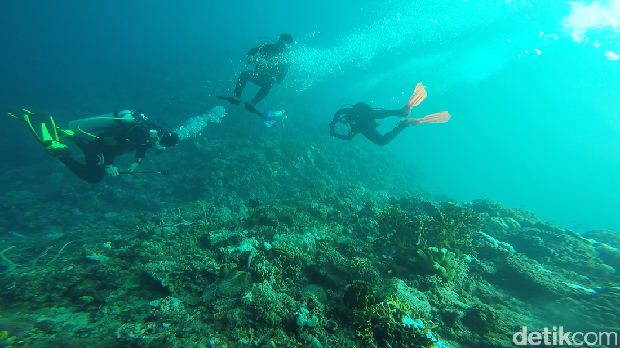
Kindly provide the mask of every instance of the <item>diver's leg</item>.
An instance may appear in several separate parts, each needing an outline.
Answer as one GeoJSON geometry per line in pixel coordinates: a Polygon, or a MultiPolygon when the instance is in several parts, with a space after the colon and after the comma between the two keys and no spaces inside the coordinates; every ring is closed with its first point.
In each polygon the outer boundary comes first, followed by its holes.
{"type": "Polygon", "coordinates": [[[60,157],[59,160],[76,176],[88,183],[98,183],[105,177],[105,170],[100,164],[101,160],[98,152],[87,148],[83,148],[85,159],[84,165],[73,158],[68,156],[60,157]]]}
{"type": "Polygon", "coordinates": [[[369,129],[362,133],[364,136],[372,142],[380,146],[383,146],[389,143],[401,132],[407,127],[404,123],[399,123],[395,128],[383,135],[378,132],[376,128],[369,129]]]}
{"type": "Polygon", "coordinates": [[[89,145],[89,141],[77,136],[73,136],[66,139],[70,140],[72,142],[84,152],[88,151],[87,148],[88,143],[89,145]]]}
{"type": "Polygon", "coordinates": [[[373,110],[372,114],[374,119],[381,119],[394,116],[401,117],[405,117],[409,114],[403,109],[394,110],[376,109],[378,110],[373,110]]]}
{"type": "Polygon", "coordinates": [[[235,98],[240,98],[245,87],[247,83],[251,78],[252,74],[252,71],[246,71],[242,73],[241,74],[236,84],[234,95],[235,98]]]}
{"type": "Polygon", "coordinates": [[[255,96],[250,103],[253,105],[255,105],[267,96],[269,92],[273,85],[269,84],[260,88],[258,92],[257,92],[255,96]]]}

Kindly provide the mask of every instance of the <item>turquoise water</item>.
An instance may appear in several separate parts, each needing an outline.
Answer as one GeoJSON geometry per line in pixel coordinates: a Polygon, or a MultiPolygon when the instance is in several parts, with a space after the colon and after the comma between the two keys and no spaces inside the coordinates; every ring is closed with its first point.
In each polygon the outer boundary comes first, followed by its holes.
{"type": "MultiPolygon", "coordinates": [[[[282,2],[207,5],[190,1],[174,5],[156,2],[116,3],[106,7],[78,2],[62,9],[44,2],[25,8],[16,3],[3,3],[2,30],[13,34],[2,37],[4,50],[0,104],[6,109],[27,105],[35,110],[39,107],[68,120],[74,117],[100,114],[132,104],[158,113],[174,95],[183,104],[169,114],[179,124],[191,116],[204,112],[214,94],[229,92],[243,67],[242,57],[261,35],[274,37],[287,30],[296,38],[293,68],[282,85],[272,89],[265,108],[284,108],[293,103],[313,111],[312,120],[290,118],[293,127],[327,123],[341,99],[362,100],[379,107],[399,107],[418,81],[425,83],[430,97],[413,113],[419,115],[448,109],[454,117],[447,125],[423,127],[404,134],[384,150],[386,156],[401,156],[411,160],[424,172],[426,189],[467,202],[478,197],[492,197],[503,204],[535,210],[542,218],[577,231],[620,227],[615,208],[620,206],[619,161],[619,73],[618,2],[571,3],[563,1],[404,1],[318,2],[294,4],[282,2]]],[[[19,165],[25,158],[12,151],[2,153],[19,165]]],[[[12,140],[15,135],[5,128],[2,135],[12,140]]],[[[397,121],[383,125],[386,131],[397,121]]]]}
{"type": "MultiPolygon", "coordinates": [[[[244,1],[215,3],[202,1],[37,1],[0,1],[0,110],[22,108],[53,114],[58,124],[124,109],[139,109],[175,128],[193,126],[178,146],[157,157],[150,151],[141,169],[155,171],[169,170],[170,175],[125,175],[93,185],[83,183],[42,150],[18,121],[8,117],[0,119],[2,169],[0,175],[0,346],[54,347],[73,342],[80,346],[221,347],[308,346],[317,347],[357,342],[364,326],[356,327],[350,316],[382,313],[392,307],[383,321],[401,320],[405,334],[433,334],[452,345],[510,346],[511,335],[527,324],[538,331],[560,325],[576,330],[617,331],[620,205],[620,0],[577,2],[550,0],[476,0],[244,1]],[[386,109],[400,109],[421,81],[429,95],[412,113],[415,118],[446,110],[453,116],[446,124],[427,124],[406,129],[392,143],[380,148],[361,136],[347,142],[329,136],[328,124],[342,103],[362,101],[386,109]],[[259,110],[286,110],[288,118],[268,129],[258,117],[214,97],[231,95],[249,49],[285,32],[295,37],[289,74],[258,106],[259,110]]],[[[386,133],[399,121],[393,117],[378,128],[386,133]]],[[[134,162],[130,153],[115,162],[123,168],[134,162]]],[[[250,83],[243,95],[247,98],[258,90],[250,83]]],[[[425,346],[443,347],[445,342],[428,342],[425,346]]],[[[422,347],[412,340],[401,347],[422,347]]]]}
{"type": "Polygon", "coordinates": [[[620,84],[618,22],[618,2],[602,2],[590,4],[572,4],[556,1],[469,1],[450,2],[428,1],[411,3],[391,2],[377,10],[375,19],[357,26],[342,36],[341,43],[328,49],[308,49],[300,54],[308,65],[299,74],[308,73],[309,86],[300,87],[291,82],[302,93],[316,84],[330,90],[347,91],[347,96],[389,106],[406,96],[415,81],[424,81],[430,96],[419,108],[420,116],[435,110],[449,110],[453,116],[449,124],[418,129],[398,138],[390,148],[401,156],[413,158],[425,174],[428,189],[467,201],[479,196],[488,196],[508,205],[536,211],[543,218],[577,231],[620,226],[616,209],[620,204],[620,185],[616,179],[619,167],[619,136],[620,84]],[[326,63],[313,64],[316,59],[326,63]]]}

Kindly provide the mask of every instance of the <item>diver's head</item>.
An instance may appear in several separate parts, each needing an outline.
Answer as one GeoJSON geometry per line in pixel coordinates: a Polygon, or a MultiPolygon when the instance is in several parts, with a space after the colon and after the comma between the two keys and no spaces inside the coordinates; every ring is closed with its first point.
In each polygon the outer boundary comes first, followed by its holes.
{"type": "Polygon", "coordinates": [[[159,131],[158,134],[158,144],[163,147],[166,148],[172,147],[178,144],[179,140],[179,136],[178,133],[174,132],[163,131],[159,131]]]}
{"type": "Polygon", "coordinates": [[[372,113],[373,109],[371,105],[361,102],[359,102],[354,105],[351,107],[353,113],[359,116],[366,115],[372,113]]]}
{"type": "Polygon", "coordinates": [[[293,45],[294,41],[293,37],[289,34],[288,34],[285,33],[280,35],[278,42],[285,44],[288,48],[289,47],[292,45],[293,45]]]}

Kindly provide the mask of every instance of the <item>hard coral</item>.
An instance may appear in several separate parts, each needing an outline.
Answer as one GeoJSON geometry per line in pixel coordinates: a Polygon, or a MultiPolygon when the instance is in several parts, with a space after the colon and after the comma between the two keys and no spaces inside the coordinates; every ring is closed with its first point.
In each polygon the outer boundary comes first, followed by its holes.
{"type": "Polygon", "coordinates": [[[358,327],[359,336],[368,344],[375,347],[410,348],[415,348],[432,347],[437,341],[430,330],[436,326],[430,321],[417,317],[406,303],[392,297],[381,302],[368,307],[364,310],[356,311],[356,323],[358,327]]]}
{"type": "Polygon", "coordinates": [[[461,267],[458,258],[455,253],[451,252],[444,248],[440,249],[435,247],[428,247],[430,248],[418,249],[417,251],[418,255],[424,262],[426,266],[431,272],[440,276],[447,281],[453,280],[457,275],[461,267]]]}
{"type": "Polygon", "coordinates": [[[473,233],[479,231],[482,226],[482,221],[479,215],[474,212],[471,208],[461,206],[451,202],[447,202],[442,205],[439,213],[433,217],[431,224],[433,228],[431,229],[432,233],[426,235],[428,245],[448,249],[455,252],[458,255],[466,254],[471,256],[475,256],[475,250],[472,244],[472,237],[473,233]]]}

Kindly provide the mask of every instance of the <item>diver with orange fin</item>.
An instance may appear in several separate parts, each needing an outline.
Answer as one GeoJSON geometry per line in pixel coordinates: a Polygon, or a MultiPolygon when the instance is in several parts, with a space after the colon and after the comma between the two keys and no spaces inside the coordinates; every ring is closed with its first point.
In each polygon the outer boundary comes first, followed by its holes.
{"type": "Polygon", "coordinates": [[[429,115],[423,118],[407,118],[411,112],[412,108],[418,105],[426,98],[427,94],[425,89],[422,83],[418,83],[412,95],[403,108],[396,110],[374,109],[368,104],[360,102],[348,108],[342,108],[336,112],[333,119],[330,123],[330,135],[343,140],[351,140],[358,134],[363,134],[367,139],[376,144],[382,146],[389,143],[407,127],[425,123],[446,123],[451,117],[448,112],[442,112],[429,115]],[[396,127],[383,135],[378,132],[377,127],[383,122],[385,118],[393,116],[403,117],[396,127]],[[345,135],[336,133],[335,126],[339,123],[344,124],[348,129],[348,134],[345,135]]]}

